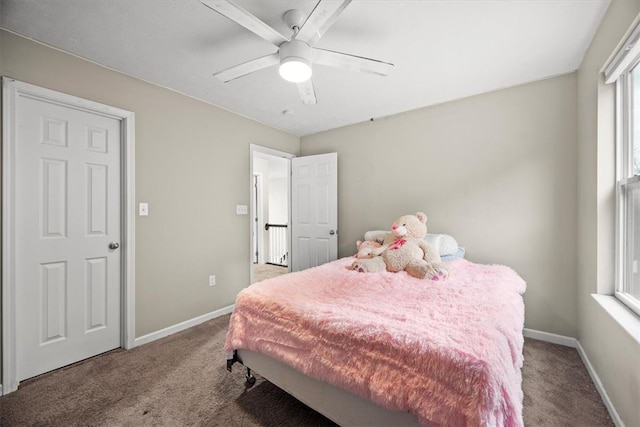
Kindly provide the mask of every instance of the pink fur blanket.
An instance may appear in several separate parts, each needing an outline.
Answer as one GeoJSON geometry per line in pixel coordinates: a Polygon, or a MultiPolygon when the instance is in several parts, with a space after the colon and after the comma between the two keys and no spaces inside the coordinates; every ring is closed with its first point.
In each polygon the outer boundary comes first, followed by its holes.
{"type": "Polygon", "coordinates": [[[521,369],[523,361],[524,281],[510,268],[498,265],[480,265],[461,259],[449,263],[449,280],[436,282],[412,278],[404,272],[360,273],[348,269],[354,258],[349,257],[303,271],[263,281],[246,288],[238,295],[225,344],[227,353],[242,348],[262,353],[289,365],[307,375],[335,385],[390,409],[412,412],[421,423],[451,426],[522,426],[522,406],[521,369]]]}

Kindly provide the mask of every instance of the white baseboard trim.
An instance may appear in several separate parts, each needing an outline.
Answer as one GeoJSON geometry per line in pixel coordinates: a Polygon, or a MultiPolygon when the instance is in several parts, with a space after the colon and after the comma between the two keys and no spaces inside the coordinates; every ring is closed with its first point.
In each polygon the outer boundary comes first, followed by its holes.
{"type": "Polygon", "coordinates": [[[197,325],[204,322],[230,313],[233,311],[235,304],[234,304],[214,311],[180,323],[171,326],[149,334],[139,337],[135,339],[133,347],[136,347],[165,337],[197,325]]]}
{"type": "Polygon", "coordinates": [[[577,340],[577,350],[591,378],[609,413],[614,423],[617,427],[625,427],[625,425],[621,419],[609,397],[602,383],[588,358],[584,349],[577,340]]]}
{"type": "Polygon", "coordinates": [[[609,397],[604,387],[579,341],[575,338],[524,328],[523,335],[526,337],[569,347],[576,349],[584,364],[592,380],[616,427],[625,427],[625,426],[609,397]]]}
{"type": "Polygon", "coordinates": [[[523,333],[524,337],[530,338],[561,345],[573,348],[577,348],[577,340],[574,338],[556,334],[541,331],[525,328],[524,327],[523,333]]]}

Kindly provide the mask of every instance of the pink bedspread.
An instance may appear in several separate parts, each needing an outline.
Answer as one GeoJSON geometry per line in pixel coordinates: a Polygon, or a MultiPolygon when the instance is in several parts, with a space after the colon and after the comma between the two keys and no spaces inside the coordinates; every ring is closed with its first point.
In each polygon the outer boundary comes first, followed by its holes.
{"type": "Polygon", "coordinates": [[[437,282],[412,278],[405,273],[359,273],[348,269],[354,258],[344,258],[318,267],[259,282],[245,289],[238,295],[225,344],[226,352],[242,348],[262,353],[280,361],[310,376],[338,386],[387,408],[410,412],[416,415],[422,424],[437,424],[449,426],[522,426],[522,405],[521,370],[522,364],[525,282],[510,268],[497,265],[478,265],[462,259],[449,263],[449,280],[437,282]]]}

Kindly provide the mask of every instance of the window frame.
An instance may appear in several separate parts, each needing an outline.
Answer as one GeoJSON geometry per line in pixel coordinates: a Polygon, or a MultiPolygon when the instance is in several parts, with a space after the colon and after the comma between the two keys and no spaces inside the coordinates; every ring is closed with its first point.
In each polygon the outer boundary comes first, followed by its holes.
{"type": "Polygon", "coordinates": [[[632,191],[640,191],[640,175],[634,174],[633,156],[633,112],[634,106],[632,72],[637,68],[636,72],[640,73],[640,53],[635,49],[631,49],[635,43],[628,42],[623,45],[627,46],[625,53],[632,56],[625,59],[626,64],[623,70],[618,70],[616,78],[612,81],[616,84],[615,127],[616,159],[616,241],[615,256],[616,260],[615,279],[615,297],[637,314],[640,315],[640,299],[630,293],[630,283],[633,273],[633,245],[632,233],[629,229],[634,226],[632,219],[629,214],[629,209],[633,207],[630,195],[632,191]]]}

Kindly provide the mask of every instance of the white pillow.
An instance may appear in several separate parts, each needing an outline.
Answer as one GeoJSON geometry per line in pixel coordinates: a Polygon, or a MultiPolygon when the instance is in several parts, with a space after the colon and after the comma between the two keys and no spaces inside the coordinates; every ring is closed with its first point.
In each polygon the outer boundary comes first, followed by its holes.
{"type": "Polygon", "coordinates": [[[364,240],[373,241],[375,241],[381,244],[383,243],[386,236],[390,233],[389,231],[381,230],[373,230],[371,231],[367,231],[364,236],[364,240]]]}
{"type": "Polygon", "coordinates": [[[459,247],[456,241],[452,236],[445,234],[427,234],[424,239],[438,251],[441,256],[450,255],[454,254],[458,251],[459,247]]]}
{"type": "MultiPolygon", "coordinates": [[[[455,254],[458,250],[459,247],[456,241],[452,236],[444,234],[427,234],[424,239],[438,251],[441,256],[450,255],[455,254]]],[[[364,236],[364,240],[375,241],[379,243],[383,243],[385,238],[391,232],[382,230],[372,230],[366,232],[364,236]]]]}

